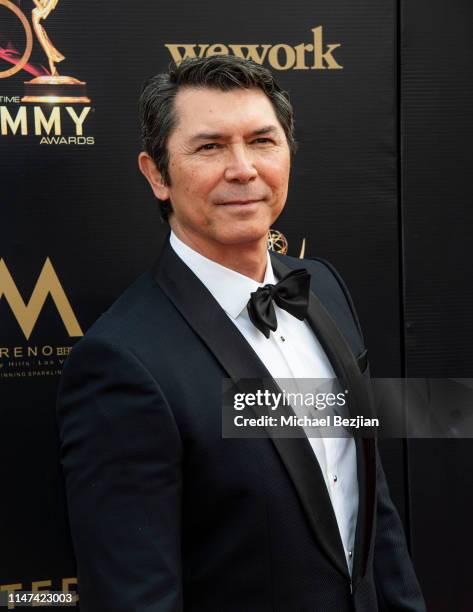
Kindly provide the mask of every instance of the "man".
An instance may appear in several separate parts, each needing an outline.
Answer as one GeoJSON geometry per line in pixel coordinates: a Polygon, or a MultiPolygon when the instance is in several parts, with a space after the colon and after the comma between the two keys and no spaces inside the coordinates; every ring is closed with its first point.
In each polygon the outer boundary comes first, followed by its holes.
{"type": "Polygon", "coordinates": [[[267,612],[419,611],[426,610],[408,554],[400,520],[393,505],[373,439],[233,438],[222,437],[222,380],[266,379],[276,389],[275,378],[340,378],[349,393],[351,410],[364,411],[369,403],[369,376],[362,336],[348,293],[335,272],[322,261],[295,259],[267,252],[267,231],[285,206],[294,141],[292,108],[267,69],[236,57],[221,56],[186,61],[145,83],[140,101],[144,150],[138,162],[171,226],[171,235],[153,269],[140,277],[98,321],[72,351],[64,370],[57,406],[72,535],[77,559],[80,599],[82,611],[132,611],[267,612]]]}

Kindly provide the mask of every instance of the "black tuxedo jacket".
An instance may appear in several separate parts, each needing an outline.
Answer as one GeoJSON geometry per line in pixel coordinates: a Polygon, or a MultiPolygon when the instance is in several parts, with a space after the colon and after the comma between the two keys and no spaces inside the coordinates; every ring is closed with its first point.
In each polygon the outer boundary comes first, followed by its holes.
{"type": "MultiPolygon", "coordinates": [[[[140,276],[74,347],[64,367],[58,397],[57,412],[71,529],[78,571],[81,612],[271,612],[425,611],[425,606],[407,550],[401,522],[390,497],[374,439],[356,439],[359,492],[359,507],[355,541],[353,576],[350,580],[340,535],[321,470],[307,439],[222,439],[222,377],[238,381],[247,377],[273,380],[259,358],[209,292],[167,243],[154,268],[140,276]]],[[[319,260],[302,260],[271,254],[276,276],[304,266],[311,274],[309,322],[323,346],[337,374],[349,392],[351,410],[364,415],[369,407],[369,375],[362,335],[349,295],[334,269],[319,260]]]]}

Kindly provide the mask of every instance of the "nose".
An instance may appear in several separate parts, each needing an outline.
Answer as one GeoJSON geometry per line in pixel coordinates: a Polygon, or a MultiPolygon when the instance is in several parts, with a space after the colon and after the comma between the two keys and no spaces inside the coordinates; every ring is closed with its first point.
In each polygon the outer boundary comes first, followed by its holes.
{"type": "Polygon", "coordinates": [[[235,145],[229,149],[229,156],[224,175],[226,180],[230,182],[247,183],[256,177],[258,173],[253,163],[251,152],[248,151],[244,145],[235,145]]]}

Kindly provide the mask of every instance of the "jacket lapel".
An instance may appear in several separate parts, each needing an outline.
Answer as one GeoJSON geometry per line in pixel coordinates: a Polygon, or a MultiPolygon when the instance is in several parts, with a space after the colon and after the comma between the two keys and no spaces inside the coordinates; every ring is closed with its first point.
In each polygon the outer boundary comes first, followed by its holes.
{"type": "MultiPolygon", "coordinates": [[[[326,353],[343,388],[348,391],[348,408],[351,416],[361,415],[369,418],[373,416],[371,399],[363,376],[351,348],[328,311],[324,307],[312,289],[309,296],[308,321],[326,353]]],[[[375,441],[374,437],[363,438],[356,436],[355,440],[357,457],[357,467],[359,490],[359,504],[355,537],[353,574],[352,578],[354,585],[365,574],[372,535],[376,493],[376,482],[375,441]]],[[[279,278],[291,270],[280,257],[272,256],[272,265],[279,278]]]]}
{"type": "MultiPolygon", "coordinates": [[[[275,393],[281,391],[260,359],[205,286],[175,253],[167,240],[152,272],[155,280],[184,318],[213,354],[235,385],[239,386],[242,379],[257,379],[263,382],[261,387],[275,393]]],[[[307,438],[273,438],[269,432],[272,441],[293,482],[310,525],[321,547],[341,573],[348,578],[348,570],[342,543],[336,519],[321,470],[307,438]]],[[[362,400],[361,384],[355,377],[349,357],[335,352],[344,346],[335,332],[336,327],[332,320],[328,330],[319,335],[319,326],[323,325],[327,314],[316,297],[311,293],[309,320],[334,366],[336,373],[346,384],[350,391],[354,390],[358,403],[362,400]],[[330,343],[335,336],[335,350],[330,343]]],[[[278,276],[290,270],[279,260],[272,260],[278,276]]],[[[366,525],[366,509],[362,509],[362,517],[358,516],[357,536],[359,525],[366,525]]],[[[358,469],[364,469],[364,459],[357,446],[358,469]]],[[[364,529],[360,529],[359,541],[364,540],[364,529]]],[[[355,549],[355,567],[357,562],[357,549],[355,549]]],[[[364,508],[366,504],[359,503],[364,508]]]]}

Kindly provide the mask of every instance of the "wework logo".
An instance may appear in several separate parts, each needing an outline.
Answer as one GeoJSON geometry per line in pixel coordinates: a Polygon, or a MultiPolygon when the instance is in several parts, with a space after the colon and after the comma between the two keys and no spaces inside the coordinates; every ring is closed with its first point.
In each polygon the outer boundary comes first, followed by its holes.
{"type": "Polygon", "coordinates": [[[27,340],[28,340],[34,328],[40,313],[49,294],[52,298],[70,337],[78,337],[84,335],[75,315],[49,258],[47,258],[42,269],[29,301],[25,304],[9,271],[3,259],[0,259],[0,298],[5,297],[27,340]]]}
{"type": "Polygon", "coordinates": [[[301,43],[295,46],[281,43],[273,45],[269,44],[224,44],[220,43],[210,44],[165,44],[174,61],[178,64],[187,58],[207,57],[232,54],[246,59],[250,59],[259,64],[267,62],[276,70],[340,69],[344,68],[337,61],[333,55],[333,51],[342,45],[340,43],[324,44],[323,37],[323,25],[311,29],[313,36],[311,43],[301,43]]]}

